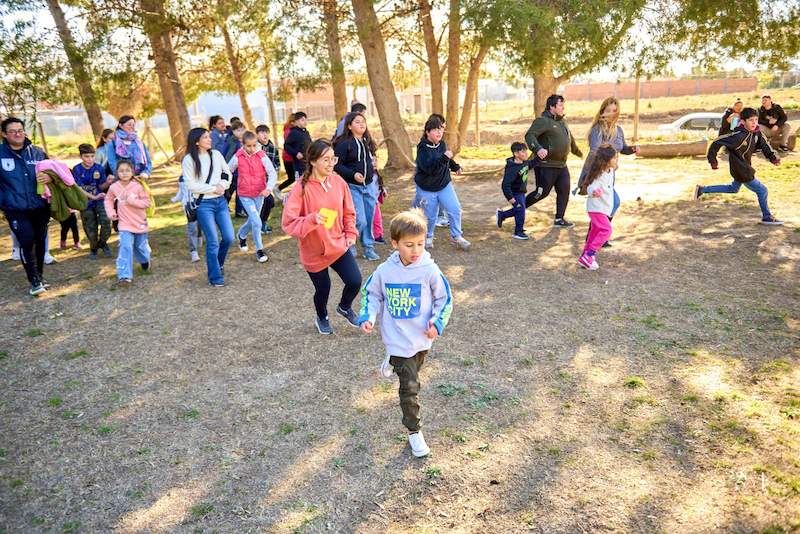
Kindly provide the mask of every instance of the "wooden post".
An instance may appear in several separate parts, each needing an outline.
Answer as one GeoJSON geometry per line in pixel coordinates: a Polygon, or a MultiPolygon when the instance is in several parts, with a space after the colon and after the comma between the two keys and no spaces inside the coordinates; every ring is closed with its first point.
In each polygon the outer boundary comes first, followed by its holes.
{"type": "Polygon", "coordinates": [[[144,127],[145,125],[144,131],[143,138],[146,142],[148,139],[153,142],[149,144],[151,147],[155,144],[161,151],[166,157],[165,163],[169,162],[172,158],[165,150],[156,137],[153,133],[150,124],[149,119],[144,119],[144,127]]]}
{"type": "Polygon", "coordinates": [[[480,134],[479,111],[479,83],[475,94],[475,145],[479,147],[480,145],[480,134]]]}
{"type": "Polygon", "coordinates": [[[635,83],[635,97],[634,120],[633,141],[635,144],[638,140],[639,116],[640,92],[640,73],[637,72],[635,83]]]}
{"type": "Polygon", "coordinates": [[[36,122],[36,126],[38,129],[41,136],[41,144],[44,151],[47,155],[48,151],[46,141],[45,133],[43,128],[43,124],[37,118],[36,122]]]}

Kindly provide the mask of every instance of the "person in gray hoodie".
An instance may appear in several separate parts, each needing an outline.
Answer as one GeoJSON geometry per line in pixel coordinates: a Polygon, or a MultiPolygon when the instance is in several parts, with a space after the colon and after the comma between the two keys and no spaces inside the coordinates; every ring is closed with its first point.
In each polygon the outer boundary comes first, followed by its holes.
{"type": "Polygon", "coordinates": [[[358,320],[363,332],[371,333],[376,322],[380,316],[382,338],[386,348],[386,356],[381,367],[382,376],[389,378],[393,372],[398,375],[400,405],[403,415],[402,421],[409,433],[409,444],[415,457],[424,457],[430,452],[420,429],[418,393],[420,389],[418,373],[435,338],[442,334],[452,314],[452,295],[448,281],[425,248],[427,220],[421,210],[415,209],[398,214],[391,222],[390,233],[394,252],[368,279],[362,290],[361,315],[358,320]]]}

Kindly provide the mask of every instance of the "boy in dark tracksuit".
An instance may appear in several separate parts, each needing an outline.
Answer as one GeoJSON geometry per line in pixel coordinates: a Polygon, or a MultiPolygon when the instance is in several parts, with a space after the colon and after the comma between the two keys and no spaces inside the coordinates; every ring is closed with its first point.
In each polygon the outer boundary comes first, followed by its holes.
{"type": "Polygon", "coordinates": [[[702,186],[698,184],[695,189],[694,199],[698,199],[704,193],[737,193],[743,184],[757,195],[762,214],[762,224],[771,225],[780,225],[784,223],[778,220],[770,213],[767,203],[768,190],[765,185],[755,178],[755,171],[751,164],[751,159],[754,152],[760,149],[764,155],[775,165],[779,165],[780,161],[774,153],[758,127],[758,112],[752,108],[745,108],[741,114],[741,124],[729,135],[720,137],[711,144],[707,158],[713,170],[718,169],[717,153],[722,147],[726,147],[729,157],[730,172],[733,179],[733,183],[726,185],[702,186]]]}
{"type": "Polygon", "coordinates": [[[526,143],[537,156],[537,162],[535,167],[537,190],[526,197],[526,208],[547,197],[555,185],[557,197],[554,227],[567,228],[574,227],[573,223],[567,222],[564,217],[569,197],[570,177],[566,162],[569,152],[581,158],[583,154],[579,149],[564,119],[564,98],[560,95],[552,95],[547,98],[546,109],[541,116],[535,119],[525,136],[526,143]]]}
{"type": "Polygon", "coordinates": [[[284,142],[284,151],[292,156],[295,172],[300,176],[304,173],[306,166],[304,158],[305,151],[311,143],[311,136],[306,128],[307,120],[307,115],[303,112],[296,112],[294,116],[295,117],[294,124],[284,142]]]}
{"type": "Polygon", "coordinates": [[[524,226],[526,209],[525,202],[529,170],[533,167],[534,161],[528,159],[528,150],[524,143],[514,142],[511,147],[513,157],[507,159],[502,184],[502,192],[511,206],[508,210],[496,209],[496,219],[498,228],[502,228],[503,221],[511,216],[515,217],[515,227],[512,238],[526,241],[529,237],[524,231],[524,226]]]}

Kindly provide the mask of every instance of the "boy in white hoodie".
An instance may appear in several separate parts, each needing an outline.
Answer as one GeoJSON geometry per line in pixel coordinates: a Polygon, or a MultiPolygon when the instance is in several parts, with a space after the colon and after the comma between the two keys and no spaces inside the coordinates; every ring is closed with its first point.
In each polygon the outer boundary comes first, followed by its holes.
{"type": "Polygon", "coordinates": [[[400,405],[403,415],[402,421],[409,433],[409,443],[415,457],[424,457],[430,452],[420,429],[418,393],[420,389],[418,373],[433,342],[443,331],[452,314],[452,296],[449,283],[426,250],[427,220],[421,210],[415,209],[399,213],[390,224],[391,243],[395,251],[368,279],[362,290],[361,315],[358,320],[363,332],[370,334],[380,314],[382,340],[386,347],[386,356],[381,367],[382,376],[389,378],[393,372],[398,375],[400,405]]]}

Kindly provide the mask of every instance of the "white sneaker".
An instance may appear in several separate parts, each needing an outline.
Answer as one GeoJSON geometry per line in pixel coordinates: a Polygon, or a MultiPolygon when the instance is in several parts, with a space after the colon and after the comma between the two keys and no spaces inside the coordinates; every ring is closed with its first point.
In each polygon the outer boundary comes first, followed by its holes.
{"type": "Polygon", "coordinates": [[[457,237],[459,238],[454,238],[456,239],[451,238],[451,243],[460,249],[465,251],[470,249],[471,243],[462,236],[457,237]]]}
{"type": "Polygon", "coordinates": [[[196,250],[191,252],[191,262],[198,262],[200,259],[198,252],[196,250]]]}
{"type": "Polygon", "coordinates": [[[52,264],[56,262],[56,260],[49,252],[45,254],[44,259],[45,264],[48,265],[52,264]]]}
{"type": "Polygon", "coordinates": [[[387,378],[391,378],[394,372],[392,367],[390,363],[390,357],[388,354],[384,359],[380,367],[380,373],[382,377],[387,378]]]}
{"type": "Polygon", "coordinates": [[[433,247],[433,237],[426,237],[425,244],[425,248],[428,249],[432,249],[433,247]]]}
{"type": "Polygon", "coordinates": [[[409,434],[408,438],[412,453],[415,457],[420,458],[426,456],[431,452],[428,446],[425,441],[422,431],[417,432],[412,434],[409,434]]]}
{"type": "Polygon", "coordinates": [[[12,247],[12,252],[11,259],[15,261],[19,261],[21,259],[20,250],[19,248],[14,247],[13,249],[12,247]]]}

